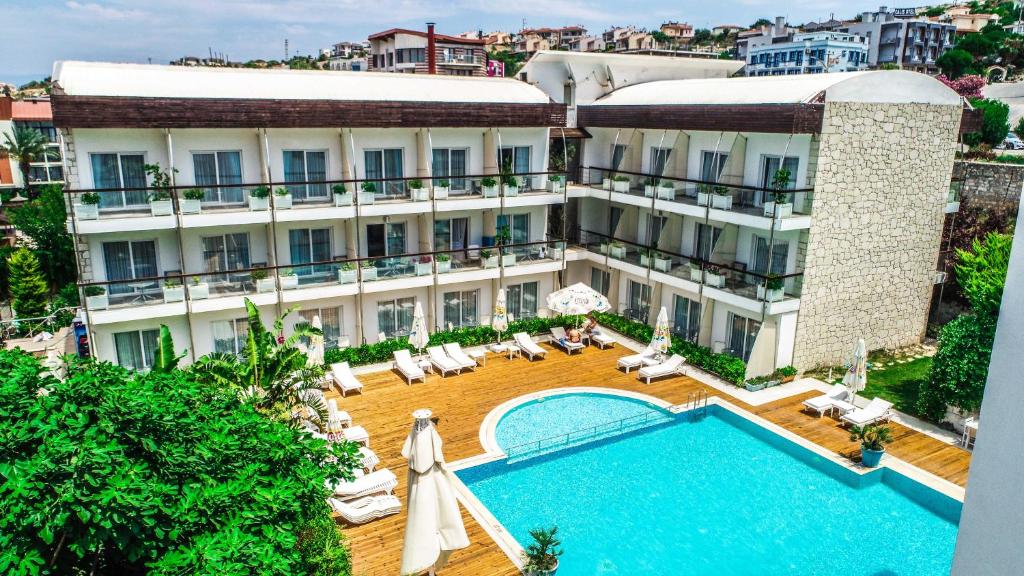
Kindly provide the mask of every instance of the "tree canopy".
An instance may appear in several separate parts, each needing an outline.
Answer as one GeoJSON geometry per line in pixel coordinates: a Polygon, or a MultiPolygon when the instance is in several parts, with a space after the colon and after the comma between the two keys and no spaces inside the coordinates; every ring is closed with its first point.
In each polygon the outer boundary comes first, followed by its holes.
{"type": "Polygon", "coordinates": [[[980,132],[964,134],[963,141],[970,146],[977,146],[981,144],[986,144],[993,147],[1001,143],[1006,137],[1009,131],[1009,106],[1001,101],[993,99],[972,99],[970,104],[982,113],[982,127],[980,132]]]}
{"type": "Polygon", "coordinates": [[[62,188],[58,185],[48,185],[40,188],[38,197],[8,211],[10,222],[28,237],[30,246],[40,262],[43,272],[51,291],[55,291],[66,284],[76,282],[77,274],[73,241],[66,227],[67,216],[62,188]]]}

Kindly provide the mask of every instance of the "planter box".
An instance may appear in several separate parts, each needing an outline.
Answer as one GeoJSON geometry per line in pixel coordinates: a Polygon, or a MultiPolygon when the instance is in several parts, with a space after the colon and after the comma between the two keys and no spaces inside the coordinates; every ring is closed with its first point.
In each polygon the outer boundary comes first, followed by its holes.
{"type": "Polygon", "coordinates": [[[351,206],[353,203],[353,195],[350,193],[343,194],[334,194],[334,206],[338,207],[351,206]]]}
{"type": "Polygon", "coordinates": [[[339,269],[337,273],[338,275],[338,282],[341,284],[346,284],[355,283],[357,279],[357,272],[354,268],[350,270],[339,269]]]}
{"type": "Polygon", "coordinates": [[[659,186],[657,189],[657,198],[664,200],[675,200],[675,189],[671,187],[659,186]]]}
{"type": "Polygon", "coordinates": [[[410,188],[410,199],[415,202],[422,201],[429,201],[429,191],[425,188],[410,188]]]}
{"type": "Polygon", "coordinates": [[[190,300],[201,300],[209,298],[209,287],[208,283],[199,283],[195,284],[190,284],[188,291],[190,300]]]}
{"type": "Polygon", "coordinates": [[[432,273],[432,264],[429,262],[416,262],[415,265],[415,276],[421,276],[428,275],[432,273]]]}
{"type": "Polygon", "coordinates": [[[790,376],[786,376],[782,378],[780,382],[781,384],[785,384],[793,381],[796,379],[796,375],[792,375],[790,376]]]}
{"type": "Polygon", "coordinates": [[[705,283],[710,286],[718,288],[724,287],[725,283],[725,278],[724,276],[707,271],[705,271],[705,283]]]}
{"type": "Polygon", "coordinates": [[[564,254],[564,250],[561,248],[552,248],[550,252],[550,258],[554,260],[561,260],[564,254]]]}
{"type": "Polygon", "coordinates": [[[712,207],[716,209],[727,210],[731,210],[733,200],[731,196],[725,195],[713,194],[711,199],[712,207]]]}
{"type": "Polygon", "coordinates": [[[757,286],[757,299],[769,302],[774,302],[782,300],[784,296],[784,289],[781,288],[777,289],[767,289],[762,285],[757,286]]]}
{"type": "Polygon", "coordinates": [[[606,190],[611,190],[612,188],[612,180],[607,178],[603,178],[605,179],[602,179],[602,188],[606,190]]]}
{"type": "Polygon", "coordinates": [[[519,195],[519,187],[514,185],[504,186],[504,195],[507,197],[514,197],[519,195]]]}
{"type": "Polygon", "coordinates": [[[754,392],[759,391],[765,388],[767,386],[763,383],[755,384],[745,383],[744,386],[745,389],[750,392],[754,392]]]}
{"type": "Polygon", "coordinates": [[[202,200],[193,199],[181,199],[179,202],[180,210],[182,214],[196,214],[201,213],[202,200]]]}
{"type": "Polygon", "coordinates": [[[695,268],[691,266],[689,270],[689,277],[691,281],[699,284],[702,280],[702,272],[700,268],[695,268]]]}
{"type": "Polygon", "coordinates": [[[77,219],[82,220],[94,220],[98,219],[98,204],[76,204],[74,207],[77,219]]]}
{"type": "Polygon", "coordinates": [[[378,276],[377,267],[363,267],[361,270],[362,281],[372,281],[377,280],[378,276]]]}
{"type": "Polygon", "coordinates": [[[561,181],[556,182],[552,181],[548,181],[548,187],[551,192],[556,193],[560,193],[565,189],[561,181]]]}
{"type": "Polygon", "coordinates": [[[506,254],[502,256],[502,266],[505,267],[514,266],[516,263],[516,254],[506,254]]]}
{"type": "Polygon", "coordinates": [[[602,254],[607,254],[609,249],[609,245],[604,243],[603,243],[599,245],[599,252],[602,254]]]}
{"type": "Polygon", "coordinates": [[[294,289],[298,287],[298,276],[294,274],[289,275],[280,275],[281,288],[284,290],[294,289]]]}
{"type": "Polygon", "coordinates": [[[610,255],[615,258],[620,259],[625,259],[626,255],[626,248],[622,246],[615,246],[613,245],[609,247],[610,255]]]}
{"type": "Polygon", "coordinates": [[[498,197],[498,186],[482,186],[482,193],[484,198],[494,198],[498,197]]]}
{"type": "Polygon", "coordinates": [[[483,264],[484,268],[494,268],[498,267],[498,262],[499,260],[497,255],[493,255],[483,259],[483,264]]]}
{"type": "Polygon", "coordinates": [[[269,198],[265,198],[249,197],[249,206],[251,211],[265,211],[269,209],[269,198]]]}
{"type": "Polygon", "coordinates": [[[184,301],[185,294],[185,290],[183,286],[177,286],[169,287],[165,286],[162,288],[163,292],[163,298],[165,303],[172,303],[184,301]]]}
{"type": "Polygon", "coordinates": [[[444,199],[448,198],[450,189],[447,187],[434,187],[433,190],[434,199],[444,199]]]}
{"type": "Polygon", "coordinates": [[[664,259],[655,257],[654,262],[654,267],[655,269],[666,273],[670,271],[672,263],[671,259],[664,259]]]}
{"type": "Polygon", "coordinates": [[[698,206],[708,206],[710,199],[710,194],[705,192],[697,192],[697,202],[698,206]]]}
{"type": "Polygon", "coordinates": [[[793,212],[793,203],[788,203],[776,204],[775,202],[771,201],[764,204],[764,217],[775,217],[782,218],[791,217],[793,212]]]}
{"type": "Polygon", "coordinates": [[[264,278],[256,281],[256,286],[257,292],[261,293],[274,292],[276,288],[275,282],[273,278],[264,278]]]}
{"type": "Polygon", "coordinates": [[[640,259],[640,265],[644,267],[649,267],[651,263],[651,257],[645,254],[641,254],[640,259]]]}
{"type": "Polygon", "coordinates": [[[275,209],[282,210],[287,209],[291,209],[293,205],[293,198],[290,193],[283,195],[275,195],[274,205],[275,209]]]}
{"type": "Polygon", "coordinates": [[[627,179],[626,181],[613,180],[613,191],[621,193],[629,193],[630,183],[627,179]]]}
{"type": "Polygon", "coordinates": [[[648,198],[653,198],[655,195],[655,186],[651,185],[645,185],[644,188],[644,196],[648,198]]]}
{"type": "Polygon", "coordinates": [[[445,261],[437,260],[437,271],[440,275],[440,273],[449,273],[451,269],[451,260],[445,261]]]}
{"type": "Polygon", "coordinates": [[[376,193],[362,191],[358,193],[358,203],[361,205],[370,205],[374,204],[376,193]]]}
{"type": "Polygon", "coordinates": [[[88,310],[104,310],[108,308],[109,304],[108,295],[104,294],[103,295],[91,296],[86,297],[86,306],[88,310]]]}
{"type": "Polygon", "coordinates": [[[150,202],[151,216],[168,216],[173,214],[173,201],[168,199],[169,200],[155,200],[150,202]]]}

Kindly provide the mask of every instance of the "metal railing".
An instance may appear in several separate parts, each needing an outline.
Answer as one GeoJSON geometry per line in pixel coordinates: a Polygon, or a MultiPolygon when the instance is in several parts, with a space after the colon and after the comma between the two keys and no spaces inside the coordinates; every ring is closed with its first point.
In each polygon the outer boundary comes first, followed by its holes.
{"type": "Polygon", "coordinates": [[[674,419],[671,414],[658,410],[651,410],[639,414],[552,436],[508,447],[504,450],[508,459],[522,458],[529,454],[552,451],[556,449],[579,446],[588,442],[608,438],[647,426],[670,422],[674,419]]]}

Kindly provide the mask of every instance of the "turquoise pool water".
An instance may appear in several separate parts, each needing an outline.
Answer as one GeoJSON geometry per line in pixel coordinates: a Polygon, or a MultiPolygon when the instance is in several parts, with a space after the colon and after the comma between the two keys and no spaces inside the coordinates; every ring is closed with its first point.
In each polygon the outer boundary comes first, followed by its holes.
{"type": "MultiPolygon", "coordinates": [[[[557,524],[565,551],[558,576],[627,575],[761,575],[936,576],[949,574],[961,503],[884,468],[862,477],[822,458],[720,407],[710,406],[706,417],[692,420],[689,415],[667,416],[663,423],[514,463],[499,461],[457,472],[458,476],[521,544],[529,543],[528,529],[557,524]]],[[[653,408],[645,403],[591,394],[572,394],[525,405],[507,415],[498,425],[498,443],[521,443],[527,435],[544,436],[543,431],[569,429],[578,416],[591,423],[602,413],[611,418],[653,408]]]]}

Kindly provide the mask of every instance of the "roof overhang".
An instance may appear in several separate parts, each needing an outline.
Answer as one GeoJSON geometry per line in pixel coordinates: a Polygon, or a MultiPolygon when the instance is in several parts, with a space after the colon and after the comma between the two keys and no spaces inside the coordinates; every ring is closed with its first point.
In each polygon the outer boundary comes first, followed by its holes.
{"type": "Polygon", "coordinates": [[[755,132],[796,134],[821,133],[824,110],[824,104],[788,103],[784,104],[725,104],[703,105],[598,105],[578,106],[577,121],[579,125],[589,127],[661,129],[678,130],[755,132]]]}

